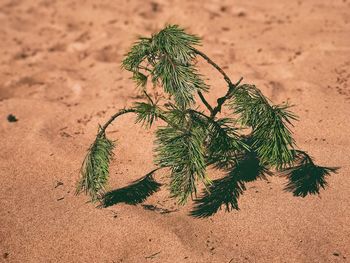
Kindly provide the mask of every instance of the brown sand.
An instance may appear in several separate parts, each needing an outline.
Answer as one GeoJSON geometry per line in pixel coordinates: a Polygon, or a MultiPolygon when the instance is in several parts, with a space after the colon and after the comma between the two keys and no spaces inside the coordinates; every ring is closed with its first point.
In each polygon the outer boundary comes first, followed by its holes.
{"type": "MultiPolygon", "coordinates": [[[[277,262],[350,262],[350,183],[349,170],[350,56],[350,0],[270,1],[148,1],[39,0],[35,1],[1,0],[0,5],[0,177],[0,262],[277,262]],[[273,177],[269,183],[258,181],[249,184],[247,190],[240,200],[240,210],[229,213],[222,211],[207,219],[196,219],[188,215],[193,204],[177,207],[165,188],[148,199],[145,204],[178,211],[166,214],[147,210],[141,205],[133,206],[121,204],[104,209],[96,209],[84,195],[76,197],[74,191],[82,159],[96,132],[98,123],[102,123],[119,108],[129,105],[137,99],[135,89],[128,73],[121,70],[120,65],[123,55],[139,33],[147,35],[161,28],[166,23],[178,23],[203,37],[203,51],[224,67],[233,80],[243,76],[248,83],[255,83],[276,103],[288,98],[297,105],[294,110],[301,117],[294,131],[299,147],[310,152],[319,164],[342,167],[339,173],[328,178],[329,188],[318,197],[297,198],[282,190],[285,178],[273,177]],[[20,121],[13,123],[7,122],[6,118],[12,112],[20,121]]],[[[112,189],[126,185],[152,169],[153,130],[146,131],[133,124],[133,116],[124,116],[109,131],[110,137],[120,139],[115,159],[112,164],[110,185],[112,189]]],[[[224,82],[209,66],[202,64],[202,73],[208,74],[212,87],[210,102],[225,92],[224,82]]],[[[164,176],[166,172],[160,172],[156,178],[164,176]]]]}

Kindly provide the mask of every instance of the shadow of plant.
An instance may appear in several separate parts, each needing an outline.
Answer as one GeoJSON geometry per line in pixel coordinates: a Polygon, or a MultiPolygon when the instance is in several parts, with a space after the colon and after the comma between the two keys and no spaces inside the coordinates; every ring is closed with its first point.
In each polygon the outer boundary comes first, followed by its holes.
{"type": "Polygon", "coordinates": [[[305,197],[310,194],[319,194],[320,188],[324,189],[328,185],[326,181],[326,176],[329,176],[331,172],[336,173],[339,167],[324,167],[315,165],[311,157],[302,151],[296,151],[296,165],[292,167],[286,169],[282,171],[282,175],[287,176],[288,182],[285,187],[284,190],[288,192],[292,192],[294,196],[305,197]]]}
{"type": "Polygon", "coordinates": [[[266,180],[266,175],[271,175],[273,174],[260,164],[259,160],[254,153],[249,153],[242,159],[237,162],[235,166],[228,170],[227,176],[213,181],[209,189],[202,194],[202,196],[194,201],[195,205],[194,209],[189,213],[194,217],[201,218],[210,216],[216,213],[223,206],[225,206],[225,210],[229,212],[233,209],[239,210],[238,201],[241,194],[246,190],[245,183],[260,179],[266,180]]]}
{"type": "MultiPolygon", "coordinates": [[[[202,194],[202,196],[194,201],[195,207],[190,213],[193,217],[200,218],[208,217],[214,214],[224,206],[226,211],[228,212],[234,209],[239,211],[238,200],[246,189],[245,183],[260,179],[266,179],[266,175],[273,175],[268,169],[261,165],[256,155],[250,153],[246,158],[241,160],[228,172],[227,176],[220,179],[214,180],[209,189],[202,194]]],[[[314,164],[311,157],[302,151],[296,151],[295,154],[296,157],[294,166],[283,170],[281,174],[289,180],[284,189],[286,192],[292,192],[294,196],[304,197],[311,194],[319,194],[320,188],[324,189],[327,185],[326,178],[331,172],[335,172],[340,168],[336,167],[322,167],[314,164]]]]}
{"type": "MultiPolygon", "coordinates": [[[[203,192],[201,196],[194,201],[194,208],[189,214],[196,218],[203,218],[210,217],[224,207],[225,211],[239,210],[238,201],[239,197],[243,194],[246,189],[245,183],[260,179],[267,180],[267,176],[271,176],[272,172],[262,165],[254,152],[250,152],[230,167],[224,166],[216,167],[227,171],[227,176],[213,181],[207,190],[203,192]]],[[[331,172],[335,172],[340,168],[334,167],[322,167],[314,164],[311,157],[302,151],[296,151],[295,166],[287,168],[282,171],[282,176],[286,177],[288,181],[284,189],[286,192],[292,192],[294,196],[304,197],[311,194],[319,194],[320,188],[324,189],[327,185],[326,178],[331,172]]],[[[143,177],[133,182],[129,185],[125,187],[107,192],[101,201],[101,207],[108,207],[120,203],[135,205],[143,202],[151,195],[159,190],[162,184],[155,181],[152,174],[159,169],[155,169],[143,177]]],[[[149,205],[142,205],[145,209],[158,211],[160,209],[149,205]]],[[[161,214],[175,211],[161,210],[161,214]]]]}
{"type": "Polygon", "coordinates": [[[154,172],[159,169],[155,169],[143,177],[133,182],[129,185],[125,187],[107,192],[101,201],[102,202],[101,207],[108,207],[120,203],[124,203],[134,205],[141,203],[146,200],[149,196],[158,191],[161,186],[161,184],[155,181],[153,177],[154,172]]]}

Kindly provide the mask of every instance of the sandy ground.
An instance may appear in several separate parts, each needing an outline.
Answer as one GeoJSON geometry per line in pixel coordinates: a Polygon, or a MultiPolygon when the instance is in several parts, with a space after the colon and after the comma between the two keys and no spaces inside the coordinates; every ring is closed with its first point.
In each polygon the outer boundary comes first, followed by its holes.
{"type": "MultiPolygon", "coordinates": [[[[154,1],[32,0],[0,0],[0,252],[0,262],[244,262],[350,262],[350,167],[349,137],[350,89],[350,4],[349,0],[269,1],[154,1]],[[167,23],[178,23],[204,38],[201,49],[226,69],[233,80],[243,76],[248,83],[255,83],[275,103],[289,98],[296,106],[293,110],[301,117],[294,131],[299,147],[311,153],[321,165],[341,166],[339,173],[328,178],[329,188],[318,197],[297,198],[282,190],[286,179],[272,176],[269,183],[262,181],[251,182],[240,200],[240,210],[229,213],[222,211],[207,219],[197,219],[188,215],[193,203],[178,208],[164,187],[144,203],[160,208],[150,212],[141,205],[134,206],[120,204],[104,209],[96,209],[84,195],[75,196],[74,191],[83,157],[97,130],[98,123],[102,123],[118,109],[129,105],[137,99],[137,93],[128,73],[119,68],[124,54],[138,35],[149,35],[167,23]],[[9,123],[6,118],[11,113],[18,117],[18,122],[9,123]],[[162,209],[176,210],[171,213],[161,214],[162,209]]],[[[120,141],[111,169],[110,189],[122,187],[146,174],[152,167],[153,129],[146,131],[133,124],[133,116],[124,116],[109,131],[110,137],[120,141]]],[[[201,63],[202,73],[207,74],[212,88],[209,99],[212,103],[225,92],[225,84],[210,67],[201,63]]],[[[166,176],[165,172],[159,172],[156,177],[166,176]]]]}

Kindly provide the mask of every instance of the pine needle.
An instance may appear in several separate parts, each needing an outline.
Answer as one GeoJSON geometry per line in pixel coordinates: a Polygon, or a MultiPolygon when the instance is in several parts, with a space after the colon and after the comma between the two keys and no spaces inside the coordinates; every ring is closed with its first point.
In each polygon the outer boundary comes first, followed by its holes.
{"type": "Polygon", "coordinates": [[[231,99],[230,106],[239,117],[240,123],[244,126],[252,127],[253,148],[259,155],[261,161],[270,165],[275,166],[280,169],[289,165],[293,162],[294,157],[292,151],[295,145],[295,142],[292,136],[292,133],[288,126],[292,124],[291,120],[296,120],[298,117],[288,110],[290,106],[286,104],[271,106],[268,101],[254,85],[249,85],[245,84],[236,88],[231,99]]]}
{"type": "Polygon", "coordinates": [[[206,91],[208,89],[194,65],[195,52],[192,46],[198,45],[200,40],[197,36],[186,33],[183,29],[176,25],[169,25],[154,35],[150,38],[140,37],[138,42],[135,43],[131,49],[126,55],[122,64],[123,68],[133,73],[133,79],[136,83],[136,85],[145,88],[147,81],[147,76],[140,71],[146,70],[152,77],[152,82],[163,86],[165,92],[173,96],[175,103],[183,108],[185,108],[194,103],[194,93],[200,90],[206,91]]]}
{"type": "Polygon", "coordinates": [[[170,191],[172,196],[178,199],[180,204],[185,204],[189,196],[196,193],[196,185],[197,179],[206,185],[210,185],[210,181],[205,172],[206,167],[205,160],[204,135],[201,129],[192,127],[192,129],[185,133],[185,132],[174,129],[173,127],[168,126],[159,128],[157,132],[157,144],[156,153],[157,151],[156,163],[161,167],[168,167],[171,169],[170,184],[170,191]]]}
{"type": "Polygon", "coordinates": [[[122,67],[127,70],[130,71],[134,72],[139,70],[139,66],[143,61],[150,53],[152,49],[151,46],[151,39],[147,38],[143,38],[141,37],[131,48],[131,50],[126,54],[124,59],[122,63],[122,67]]]}
{"type": "Polygon", "coordinates": [[[109,175],[109,164],[111,159],[113,155],[113,150],[115,146],[113,142],[105,137],[105,135],[99,135],[94,142],[90,147],[81,168],[81,179],[78,184],[76,192],[77,194],[83,191],[91,197],[92,201],[97,201],[104,193],[107,182],[109,175]]]}
{"type": "Polygon", "coordinates": [[[235,163],[237,158],[243,153],[250,150],[250,147],[244,142],[242,137],[238,133],[238,129],[233,126],[233,121],[228,118],[221,118],[223,119],[214,120],[210,121],[208,127],[209,131],[208,148],[208,164],[214,164],[216,168],[222,169],[227,167],[235,163]]]}
{"type": "Polygon", "coordinates": [[[136,123],[140,123],[147,128],[151,127],[154,122],[155,121],[156,121],[159,116],[160,112],[160,109],[154,104],[142,102],[138,102],[134,104],[134,105],[137,115],[136,119],[136,123]]]}

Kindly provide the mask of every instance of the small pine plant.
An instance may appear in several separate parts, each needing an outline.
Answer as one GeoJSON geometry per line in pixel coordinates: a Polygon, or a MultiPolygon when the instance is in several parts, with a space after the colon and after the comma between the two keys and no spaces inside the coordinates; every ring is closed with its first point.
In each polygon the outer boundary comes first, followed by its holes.
{"type": "Polygon", "coordinates": [[[244,183],[259,178],[264,178],[268,175],[279,174],[286,176],[288,181],[285,190],[290,191],[296,196],[305,196],[309,194],[318,194],[320,189],[326,186],[325,176],[338,169],[319,166],[315,164],[311,157],[304,151],[297,149],[290,128],[298,117],[289,110],[291,106],[287,103],[273,105],[256,86],[242,83],[242,78],[233,83],[228,75],[214,61],[196,48],[200,43],[200,38],[188,33],[177,25],[169,25],[150,37],[140,37],[125,56],[121,66],[132,73],[132,78],[144,96],[145,101],[135,103],[132,107],[122,109],[112,116],[104,125],[100,126],[96,138],[90,147],[83,163],[81,171],[81,178],[78,184],[77,193],[84,192],[94,201],[105,203],[111,200],[111,192],[105,192],[109,174],[109,166],[116,144],[106,136],[106,128],[120,116],[129,113],[136,114],[136,122],[148,129],[159,119],[162,125],[157,127],[156,135],[155,162],[157,168],[140,181],[152,190],[152,186],[161,186],[152,177],[154,172],[162,168],[168,168],[170,195],[178,200],[179,204],[185,204],[189,197],[196,197],[199,182],[204,186],[204,197],[197,202],[198,212],[207,205],[215,203],[219,198],[223,199],[214,210],[225,204],[227,209],[238,209],[237,200],[239,196],[245,189],[244,183]],[[210,105],[205,96],[209,89],[195,65],[201,57],[221,74],[227,84],[226,94],[219,98],[215,106],[210,105]],[[208,166],[225,172],[228,176],[220,180],[211,180],[207,172],[208,166]],[[222,117],[221,110],[226,105],[230,111],[230,116],[222,117]],[[156,87],[163,89],[162,96],[155,92],[156,87]],[[198,107],[197,101],[201,101],[204,107],[198,107]]]}

